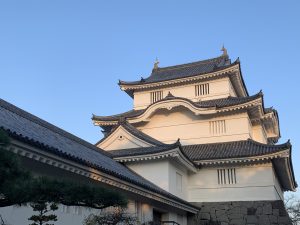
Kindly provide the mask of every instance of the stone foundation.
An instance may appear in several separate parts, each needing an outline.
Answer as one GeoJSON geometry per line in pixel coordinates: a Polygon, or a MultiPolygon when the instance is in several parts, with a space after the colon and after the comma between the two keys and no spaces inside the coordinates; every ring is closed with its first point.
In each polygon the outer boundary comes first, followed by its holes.
{"type": "Polygon", "coordinates": [[[245,201],[241,202],[230,202],[208,203],[192,203],[199,207],[200,211],[198,215],[188,221],[188,225],[206,225],[210,224],[217,225],[217,224],[222,225],[292,225],[291,221],[287,213],[282,201],[245,201]]]}

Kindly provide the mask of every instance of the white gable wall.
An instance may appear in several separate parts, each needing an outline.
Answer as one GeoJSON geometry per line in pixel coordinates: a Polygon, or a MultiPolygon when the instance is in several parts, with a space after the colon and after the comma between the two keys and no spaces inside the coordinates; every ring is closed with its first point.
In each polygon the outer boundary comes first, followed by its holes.
{"type": "MultiPolygon", "coordinates": [[[[221,98],[225,98],[229,96],[236,96],[233,88],[232,87],[231,82],[228,77],[224,78],[203,82],[201,82],[194,84],[190,84],[181,86],[169,87],[158,89],[154,91],[163,91],[163,97],[166,97],[170,91],[173,95],[177,97],[181,97],[189,99],[193,101],[207,100],[221,98]],[[205,95],[197,96],[195,94],[195,85],[205,84],[209,82],[209,94],[205,95]]],[[[150,94],[153,90],[151,91],[142,91],[138,92],[138,91],[134,92],[134,109],[136,110],[145,108],[151,104],[150,94]]]]}
{"type": "Polygon", "coordinates": [[[96,146],[104,150],[111,150],[122,149],[133,148],[144,147],[148,147],[152,146],[152,145],[134,136],[121,126],[119,126],[113,133],[102,142],[96,146]]]}

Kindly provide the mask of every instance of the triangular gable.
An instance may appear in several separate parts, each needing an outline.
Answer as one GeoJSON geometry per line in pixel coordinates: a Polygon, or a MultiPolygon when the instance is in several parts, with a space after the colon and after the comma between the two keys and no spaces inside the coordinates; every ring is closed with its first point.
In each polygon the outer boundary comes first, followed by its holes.
{"type": "Polygon", "coordinates": [[[105,150],[109,150],[126,149],[130,148],[149,147],[154,146],[154,144],[150,143],[145,140],[143,140],[130,132],[124,126],[120,125],[115,129],[106,137],[99,142],[97,144],[97,148],[98,147],[105,150]]]}

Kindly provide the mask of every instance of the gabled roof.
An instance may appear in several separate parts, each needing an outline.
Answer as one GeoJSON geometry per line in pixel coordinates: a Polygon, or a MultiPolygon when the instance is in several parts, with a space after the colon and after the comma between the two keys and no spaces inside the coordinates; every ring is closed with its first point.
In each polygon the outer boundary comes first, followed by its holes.
{"type": "Polygon", "coordinates": [[[186,98],[178,97],[176,97],[169,93],[164,99],[160,100],[149,105],[147,108],[139,110],[131,110],[123,113],[110,116],[99,116],[93,115],[92,120],[95,121],[117,121],[121,118],[133,118],[142,115],[149,108],[153,105],[154,105],[160,102],[166,102],[170,100],[177,100],[175,99],[187,101],[198,108],[212,108],[210,107],[220,108],[224,107],[233,106],[249,102],[257,99],[263,96],[262,92],[260,90],[260,92],[254,95],[245,97],[230,97],[217,99],[209,100],[204,101],[194,102],[186,98]]]}
{"type": "Polygon", "coordinates": [[[41,150],[59,157],[65,159],[90,167],[127,182],[150,191],[154,193],[159,194],[178,203],[183,204],[187,207],[191,207],[196,210],[196,208],[189,203],[173,195],[157,186],[134,172],[123,165],[113,160],[110,154],[83,140],[47,122],[1,99],[0,100],[0,128],[4,130],[14,139],[35,147],[41,150]]]}
{"type": "Polygon", "coordinates": [[[126,121],[123,117],[119,117],[118,120],[118,125],[111,129],[109,133],[105,135],[102,139],[95,144],[96,146],[103,142],[105,140],[116,130],[121,126],[122,127],[131,134],[136,137],[152,145],[157,146],[166,145],[156,139],[155,139],[139,130],[126,121]]]}
{"type": "Polygon", "coordinates": [[[153,69],[151,74],[148,78],[143,78],[139,81],[127,82],[119,80],[119,85],[128,84],[132,85],[137,84],[143,84],[159,82],[169,80],[193,76],[194,75],[204,74],[222,69],[227,66],[231,65],[231,61],[227,55],[222,55],[222,56],[210,59],[184,64],[173,66],[159,68],[153,69]]]}

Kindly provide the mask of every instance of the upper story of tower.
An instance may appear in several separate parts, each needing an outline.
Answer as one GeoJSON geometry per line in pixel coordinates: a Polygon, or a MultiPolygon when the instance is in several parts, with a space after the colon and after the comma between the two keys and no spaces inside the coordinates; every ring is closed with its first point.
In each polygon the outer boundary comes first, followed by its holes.
{"type": "Polygon", "coordinates": [[[279,121],[277,111],[272,108],[265,108],[262,91],[250,97],[243,79],[239,59],[232,62],[223,47],[223,54],[218,57],[201,61],[162,68],[158,66],[158,62],[155,63],[151,75],[147,78],[143,78],[139,81],[127,82],[123,81],[119,82],[121,89],[134,99],[134,106],[132,110],[111,116],[99,116],[93,115],[92,119],[95,125],[99,126],[103,129],[104,137],[99,147],[115,149],[120,147],[114,145],[128,139],[128,146],[133,147],[137,146],[152,145],[153,140],[168,144],[174,143],[179,137],[183,145],[224,142],[251,139],[258,142],[268,144],[276,143],[280,137],[279,121]],[[121,126],[125,121],[129,126],[121,126]],[[131,138],[133,132],[136,139],[131,138]]]}
{"type": "Polygon", "coordinates": [[[155,102],[165,98],[170,91],[175,96],[188,99],[194,102],[231,97],[247,97],[248,93],[241,72],[239,59],[233,62],[230,59],[225,48],[223,48],[223,53],[221,56],[214,58],[180,65],[165,67],[158,67],[158,61],[155,62],[154,67],[150,76],[146,78],[142,78],[138,81],[129,82],[119,81],[119,87],[134,99],[134,109],[137,110],[144,109],[155,102]]]}

